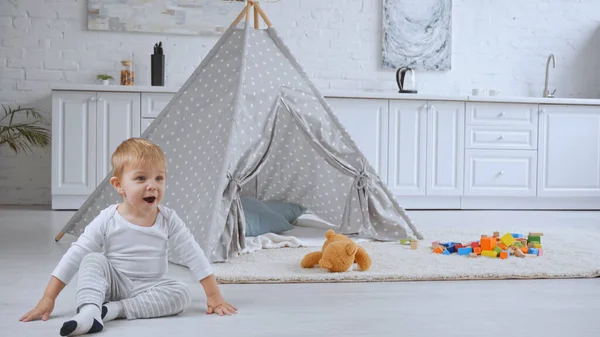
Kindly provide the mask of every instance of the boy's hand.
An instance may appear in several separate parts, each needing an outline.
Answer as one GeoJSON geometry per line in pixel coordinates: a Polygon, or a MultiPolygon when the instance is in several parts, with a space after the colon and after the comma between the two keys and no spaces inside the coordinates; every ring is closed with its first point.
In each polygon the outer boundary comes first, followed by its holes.
{"type": "Polygon", "coordinates": [[[55,301],[47,297],[43,297],[38,303],[36,307],[21,317],[19,321],[27,322],[29,321],[38,319],[41,315],[43,321],[47,321],[50,315],[54,308],[55,301]]]}
{"type": "Polygon", "coordinates": [[[218,294],[219,295],[215,295],[207,297],[207,305],[208,307],[207,314],[211,314],[215,313],[221,316],[225,315],[229,315],[237,313],[237,308],[226,302],[222,295],[218,294]]]}

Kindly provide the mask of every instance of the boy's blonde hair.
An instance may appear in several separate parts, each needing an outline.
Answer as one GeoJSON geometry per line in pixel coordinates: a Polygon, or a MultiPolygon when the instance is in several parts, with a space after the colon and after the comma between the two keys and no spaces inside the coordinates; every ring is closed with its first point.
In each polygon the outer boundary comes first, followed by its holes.
{"type": "Polygon", "coordinates": [[[166,167],[166,161],[164,153],[160,147],[146,139],[142,138],[129,138],[121,143],[114,152],[111,159],[113,170],[113,177],[121,178],[125,167],[127,164],[136,165],[162,165],[166,167]]]}

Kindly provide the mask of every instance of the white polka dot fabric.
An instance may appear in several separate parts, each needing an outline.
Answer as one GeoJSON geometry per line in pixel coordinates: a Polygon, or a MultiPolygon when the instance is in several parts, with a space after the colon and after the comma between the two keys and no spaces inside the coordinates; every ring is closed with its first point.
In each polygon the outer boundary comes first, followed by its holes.
{"type": "MultiPolygon", "coordinates": [[[[230,27],[173,99],[142,135],[161,146],[168,159],[165,205],[174,209],[187,224],[211,262],[223,262],[244,248],[244,217],[239,197],[241,192],[266,200],[276,200],[299,203],[331,222],[341,224],[341,232],[384,240],[394,240],[408,237],[407,224],[417,237],[422,238],[402,208],[398,205],[355,144],[279,37],[274,29],[257,30],[247,27],[243,30],[230,27]]],[[[102,209],[121,200],[106,178],[67,224],[64,231],[77,236],[102,209]]],[[[170,252],[169,261],[181,264],[181,259],[170,252]]]]}

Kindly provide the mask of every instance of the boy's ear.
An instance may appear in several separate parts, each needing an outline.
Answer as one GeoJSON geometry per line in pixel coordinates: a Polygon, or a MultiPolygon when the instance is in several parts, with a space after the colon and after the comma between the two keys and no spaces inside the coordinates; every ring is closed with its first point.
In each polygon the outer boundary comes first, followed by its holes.
{"type": "Polygon", "coordinates": [[[118,178],[113,176],[112,178],[111,176],[110,182],[111,184],[119,194],[122,194],[123,192],[123,190],[120,182],[118,178]]]}

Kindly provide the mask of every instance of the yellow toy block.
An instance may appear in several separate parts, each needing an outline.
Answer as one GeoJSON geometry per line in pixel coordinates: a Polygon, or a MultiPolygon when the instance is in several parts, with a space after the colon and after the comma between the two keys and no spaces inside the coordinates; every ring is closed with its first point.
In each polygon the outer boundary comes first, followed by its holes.
{"type": "Polygon", "coordinates": [[[538,249],[542,248],[542,245],[540,244],[535,243],[534,246],[534,248],[538,249]]]}
{"type": "Polygon", "coordinates": [[[481,253],[482,256],[484,256],[492,258],[496,258],[498,255],[499,254],[495,251],[486,250],[482,250],[481,253]]]}
{"type": "Polygon", "coordinates": [[[511,246],[515,242],[515,238],[509,233],[507,233],[501,237],[500,240],[507,246],[511,246]]]}

